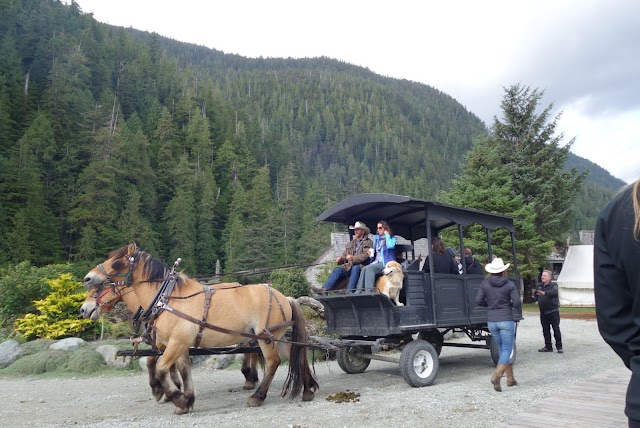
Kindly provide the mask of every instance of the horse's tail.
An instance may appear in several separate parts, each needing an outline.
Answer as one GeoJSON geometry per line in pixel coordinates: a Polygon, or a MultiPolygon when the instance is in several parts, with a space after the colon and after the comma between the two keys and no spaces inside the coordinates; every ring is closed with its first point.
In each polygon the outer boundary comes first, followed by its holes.
{"type": "Polygon", "coordinates": [[[305,321],[301,307],[295,299],[288,297],[289,302],[292,310],[292,320],[294,323],[292,330],[291,347],[288,374],[281,394],[283,397],[288,394],[290,398],[298,397],[303,386],[305,390],[316,391],[319,387],[316,378],[312,372],[307,359],[307,346],[301,344],[308,344],[308,336],[305,321]]]}

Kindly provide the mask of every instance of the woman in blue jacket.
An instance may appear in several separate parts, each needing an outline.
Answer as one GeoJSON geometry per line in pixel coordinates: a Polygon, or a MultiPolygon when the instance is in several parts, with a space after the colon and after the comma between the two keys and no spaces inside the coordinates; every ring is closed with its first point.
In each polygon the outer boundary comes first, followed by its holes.
{"type": "Polygon", "coordinates": [[[376,275],[380,275],[384,269],[387,262],[391,261],[395,261],[395,247],[397,238],[392,233],[389,224],[383,220],[377,222],[377,234],[374,239],[373,246],[370,250],[370,264],[362,268],[357,286],[356,293],[360,293],[364,291],[372,291],[375,287],[375,281],[376,275]]]}

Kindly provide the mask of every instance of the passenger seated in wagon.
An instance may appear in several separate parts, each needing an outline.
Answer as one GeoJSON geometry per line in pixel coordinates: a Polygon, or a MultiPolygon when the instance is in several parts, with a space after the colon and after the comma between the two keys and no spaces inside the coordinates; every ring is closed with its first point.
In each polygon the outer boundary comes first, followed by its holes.
{"type": "Polygon", "coordinates": [[[456,260],[446,252],[444,241],[438,237],[433,237],[432,240],[431,251],[430,255],[426,257],[423,267],[423,272],[430,273],[430,267],[429,262],[431,256],[433,259],[433,265],[434,273],[459,274],[459,271],[456,260]]]}
{"type": "Polygon", "coordinates": [[[381,274],[384,269],[387,262],[396,260],[395,251],[395,247],[397,239],[392,233],[391,228],[386,221],[381,220],[377,222],[377,234],[374,239],[373,246],[370,250],[370,264],[362,268],[357,286],[356,293],[360,293],[364,291],[372,292],[375,288],[375,282],[376,276],[381,274]]]}

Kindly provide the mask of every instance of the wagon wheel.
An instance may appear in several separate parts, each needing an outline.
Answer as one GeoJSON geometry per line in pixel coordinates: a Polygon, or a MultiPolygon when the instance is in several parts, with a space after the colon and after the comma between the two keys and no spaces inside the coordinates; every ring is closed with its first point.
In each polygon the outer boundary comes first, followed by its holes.
{"type": "Polygon", "coordinates": [[[372,348],[369,346],[351,346],[353,347],[339,348],[336,357],[339,367],[345,372],[349,374],[355,374],[364,372],[370,363],[370,359],[363,357],[363,354],[371,354],[372,348]]]}
{"type": "MultiPolygon", "coordinates": [[[[497,342],[493,338],[491,335],[487,340],[487,345],[490,349],[491,357],[495,365],[497,365],[499,360],[499,350],[497,342]]],[[[515,362],[517,353],[515,337],[514,336],[514,341],[512,351],[510,355],[509,364],[513,364],[515,362]]]]}
{"type": "Polygon", "coordinates": [[[419,339],[408,343],[402,350],[400,358],[400,368],[403,379],[410,385],[414,387],[430,386],[436,378],[439,368],[439,361],[437,353],[432,344],[424,340],[419,339]]]}
{"type": "Polygon", "coordinates": [[[440,356],[444,342],[444,338],[441,332],[437,330],[430,330],[428,331],[423,331],[418,334],[418,338],[426,341],[430,343],[434,348],[438,356],[440,356]]]}

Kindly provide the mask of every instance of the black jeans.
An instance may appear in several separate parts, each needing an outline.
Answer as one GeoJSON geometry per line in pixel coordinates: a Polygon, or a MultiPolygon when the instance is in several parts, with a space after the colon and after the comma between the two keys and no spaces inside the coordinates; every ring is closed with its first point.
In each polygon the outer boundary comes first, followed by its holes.
{"type": "Polygon", "coordinates": [[[561,334],[559,326],[560,320],[560,316],[559,311],[555,311],[547,314],[540,312],[540,319],[542,327],[545,344],[546,349],[552,349],[551,334],[551,328],[553,328],[554,336],[556,345],[556,349],[563,349],[561,334]]]}

